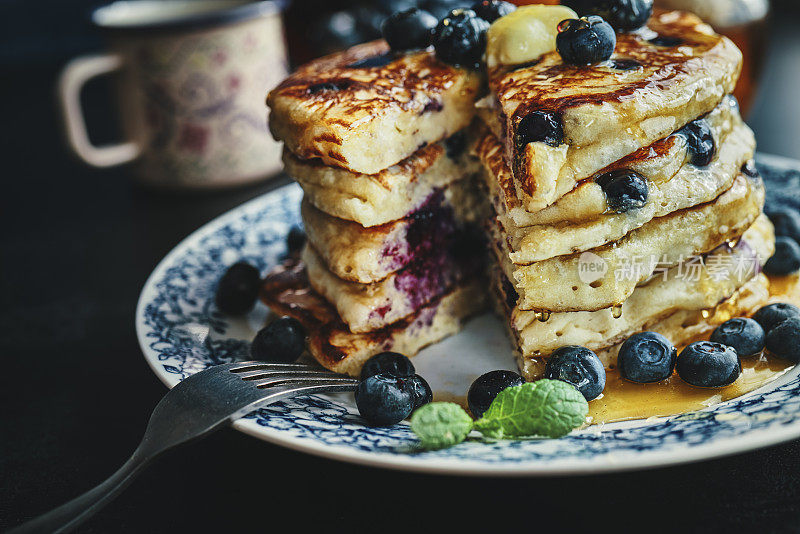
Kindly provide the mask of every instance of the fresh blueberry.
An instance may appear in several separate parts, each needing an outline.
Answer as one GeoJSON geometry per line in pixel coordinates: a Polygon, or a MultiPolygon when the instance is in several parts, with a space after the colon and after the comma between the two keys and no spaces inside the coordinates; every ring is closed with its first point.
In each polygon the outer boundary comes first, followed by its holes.
{"type": "Polygon", "coordinates": [[[399,377],[387,374],[377,374],[367,378],[360,383],[355,393],[355,399],[360,414],[370,425],[379,426],[388,426],[399,422],[411,415],[414,405],[414,401],[411,389],[408,384],[408,378],[399,377]]]}
{"type": "Polygon", "coordinates": [[[576,65],[587,65],[604,61],[610,58],[616,45],[616,35],[613,28],[600,17],[595,15],[577,19],[567,19],[559,23],[556,41],[557,50],[565,63],[576,65]]]}
{"type": "Polygon", "coordinates": [[[744,357],[756,355],[764,349],[765,343],[765,334],[764,330],[759,323],[752,319],[746,318],[733,318],[723,323],[715,329],[710,337],[710,341],[720,343],[734,348],[739,356],[744,357]]]}
{"type": "Polygon", "coordinates": [[[412,377],[415,373],[415,369],[409,358],[404,355],[394,352],[384,352],[375,355],[368,359],[362,367],[360,378],[364,380],[369,377],[378,374],[387,374],[399,377],[412,377]]]}
{"type": "Polygon", "coordinates": [[[667,338],[657,332],[646,331],[634,334],[621,345],[618,355],[618,367],[622,377],[635,382],[644,383],[658,382],[667,378],[671,375],[674,369],[677,356],[677,350],[667,338]]]}
{"type": "Polygon", "coordinates": [[[673,36],[662,35],[658,35],[647,40],[649,43],[661,47],[674,47],[678,46],[683,43],[683,39],[673,36]]]}
{"type": "Polygon", "coordinates": [[[794,363],[800,362],[800,317],[791,317],[780,322],[769,331],[766,338],[766,346],[770,353],[794,363]]]}
{"type": "Polygon", "coordinates": [[[414,7],[393,14],[384,21],[381,27],[382,34],[392,50],[399,51],[427,48],[431,43],[434,29],[438,20],[426,11],[414,7]]]}
{"type": "Polygon", "coordinates": [[[316,22],[308,33],[314,44],[321,53],[331,53],[335,51],[344,49],[364,41],[365,37],[361,32],[358,27],[357,21],[354,15],[345,11],[337,11],[324,16],[316,22]]]}
{"type": "Polygon", "coordinates": [[[482,0],[473,4],[471,8],[479,17],[491,23],[499,18],[509,14],[515,10],[516,6],[512,3],[499,0],[482,0]]]}
{"type": "Polygon", "coordinates": [[[602,17],[618,32],[625,32],[637,29],[644,25],[652,14],[653,0],[565,0],[561,3],[573,9],[581,16],[598,15],[602,17]]]}
{"type": "Polygon", "coordinates": [[[361,59],[347,65],[347,68],[362,68],[364,69],[382,67],[391,63],[398,58],[395,54],[390,52],[391,53],[386,53],[368,57],[361,59]]]}
{"type": "Polygon", "coordinates": [[[474,11],[467,9],[455,9],[439,22],[434,32],[433,42],[437,58],[446,63],[469,68],[478,68],[486,46],[486,33],[490,24],[476,15],[474,11]]]}
{"type": "Polygon", "coordinates": [[[708,341],[699,341],[690,344],[680,352],[676,364],[676,369],[680,377],[686,382],[692,385],[702,387],[720,387],[729,385],[737,379],[741,371],[740,361],[735,348],[719,343],[708,341]]]}
{"type": "Polygon", "coordinates": [[[467,146],[467,137],[465,131],[460,131],[445,139],[444,143],[447,157],[453,160],[456,160],[464,153],[467,146]]]}
{"type": "Polygon", "coordinates": [[[784,236],[780,236],[775,239],[775,252],[765,263],[763,269],[765,273],[776,275],[785,275],[800,270],[800,246],[794,239],[784,236]]]}
{"type": "Polygon", "coordinates": [[[477,378],[472,384],[468,392],[467,399],[469,409],[476,418],[480,418],[489,407],[499,393],[504,390],[510,387],[522,385],[525,380],[516,372],[504,370],[495,370],[484,374],[477,378]]]}
{"type": "Polygon", "coordinates": [[[639,174],[634,171],[626,169],[616,169],[597,177],[596,182],[602,187],[608,206],[613,210],[620,213],[643,207],[647,202],[649,191],[647,180],[639,174]]]}
{"type": "Polygon", "coordinates": [[[706,120],[702,119],[698,119],[689,123],[678,131],[678,135],[684,136],[687,142],[687,146],[691,156],[691,163],[696,166],[707,166],[711,161],[715,151],[715,141],[711,129],[706,120]]]}
{"type": "Polygon", "coordinates": [[[774,226],[775,235],[789,237],[800,244],[800,213],[794,210],[788,209],[780,209],[776,210],[765,210],[767,215],[774,226]]]}
{"type": "Polygon", "coordinates": [[[611,68],[622,71],[628,71],[638,69],[643,67],[642,63],[634,59],[626,58],[619,59],[613,59],[609,60],[608,65],[611,68]]]}
{"type": "Polygon", "coordinates": [[[254,360],[284,363],[291,363],[296,361],[305,349],[305,330],[300,322],[290,317],[282,317],[268,324],[257,333],[251,344],[250,355],[254,360]]]}
{"type": "Polygon", "coordinates": [[[227,269],[218,284],[215,299],[217,307],[224,313],[230,315],[241,315],[251,310],[257,298],[261,281],[259,271],[253,266],[245,262],[238,262],[227,269]]]}
{"type": "Polygon", "coordinates": [[[435,16],[439,20],[445,17],[451,10],[463,7],[467,4],[461,0],[423,0],[419,3],[419,7],[426,10],[435,16]]]}
{"type": "Polygon", "coordinates": [[[587,401],[593,400],[602,393],[606,382],[606,375],[604,367],[597,355],[588,348],[572,345],[561,347],[552,353],[547,360],[544,377],[546,378],[560,380],[571,384],[582,393],[587,401]]]}
{"type": "Polygon", "coordinates": [[[761,176],[753,160],[748,160],[741,166],[740,171],[747,176],[751,178],[757,178],[761,176]]]}
{"type": "Polygon", "coordinates": [[[412,395],[413,405],[414,410],[425,404],[430,403],[433,399],[433,393],[430,386],[426,380],[419,375],[415,374],[409,379],[407,383],[412,395]]]}
{"type": "Polygon", "coordinates": [[[518,149],[522,150],[528,144],[532,142],[543,142],[551,146],[555,147],[561,144],[564,138],[563,126],[560,120],[552,113],[537,110],[530,113],[521,119],[518,124],[516,130],[516,142],[518,149]]]}
{"type": "Polygon", "coordinates": [[[800,308],[790,303],[772,303],[761,308],[754,314],[752,318],[761,325],[764,331],[768,334],[772,328],[784,320],[789,318],[796,317],[800,318],[800,308]]]}
{"type": "Polygon", "coordinates": [[[290,254],[294,254],[299,253],[306,242],[306,235],[304,231],[301,227],[295,225],[290,228],[286,239],[287,249],[290,254]]]}

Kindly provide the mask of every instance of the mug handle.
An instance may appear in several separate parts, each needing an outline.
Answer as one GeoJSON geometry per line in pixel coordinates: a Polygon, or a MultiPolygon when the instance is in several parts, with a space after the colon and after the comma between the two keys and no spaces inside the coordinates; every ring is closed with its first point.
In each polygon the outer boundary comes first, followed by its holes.
{"type": "Polygon", "coordinates": [[[117,144],[99,147],[92,144],[89,139],[80,101],[80,94],[85,83],[94,77],[112,72],[122,67],[124,61],[120,55],[112,54],[101,54],[78,57],[64,67],[58,82],[58,98],[60,102],[68,142],[75,154],[86,163],[95,167],[109,167],[129,162],[137,158],[141,151],[141,147],[137,143],[130,141],[117,144]]]}

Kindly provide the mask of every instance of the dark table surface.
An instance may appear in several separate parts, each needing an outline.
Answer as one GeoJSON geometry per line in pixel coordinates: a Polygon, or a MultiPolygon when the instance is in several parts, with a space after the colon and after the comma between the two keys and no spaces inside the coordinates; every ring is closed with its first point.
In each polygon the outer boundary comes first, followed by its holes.
{"type": "MultiPolygon", "coordinates": [[[[151,409],[166,390],[142,359],[134,331],[134,308],[141,287],[153,267],[180,239],[208,220],[275,186],[276,182],[234,191],[199,195],[165,195],[142,190],[132,184],[125,171],[95,171],[79,165],[66,154],[54,116],[52,90],[57,64],[17,65],[4,68],[0,97],[3,106],[2,153],[2,302],[0,326],[0,530],[14,526],[82,492],[118,468],[137,443],[151,409]]],[[[454,530],[480,527],[537,529],[547,524],[592,529],[605,522],[621,530],[725,530],[800,531],[800,441],[713,461],[648,471],[588,477],[502,480],[424,476],[343,464],[290,451],[227,429],[157,460],[128,490],[80,529],[84,532],[133,532],[200,531],[319,527],[374,530],[396,526],[419,528],[441,521],[454,530]]],[[[800,42],[794,23],[784,19],[773,30],[781,46],[768,59],[762,91],[750,117],[762,150],[800,158],[800,109],[797,96],[800,42]]],[[[103,126],[107,103],[103,85],[88,89],[89,115],[110,138],[114,128],[103,126]]]]}

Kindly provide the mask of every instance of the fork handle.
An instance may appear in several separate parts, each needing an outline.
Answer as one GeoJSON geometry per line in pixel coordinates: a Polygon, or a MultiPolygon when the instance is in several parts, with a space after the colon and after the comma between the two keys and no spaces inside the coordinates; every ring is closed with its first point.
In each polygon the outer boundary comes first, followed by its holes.
{"type": "Polygon", "coordinates": [[[8,534],[19,534],[58,533],[70,531],[95,513],[123,490],[149,461],[152,457],[140,455],[138,450],[113,474],[103,482],[83,494],[40,516],[9,531],[8,534]]]}

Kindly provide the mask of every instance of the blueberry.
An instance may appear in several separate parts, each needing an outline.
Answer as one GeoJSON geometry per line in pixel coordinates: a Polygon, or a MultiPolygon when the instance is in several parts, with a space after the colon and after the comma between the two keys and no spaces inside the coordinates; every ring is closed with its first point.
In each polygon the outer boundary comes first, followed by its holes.
{"type": "Polygon", "coordinates": [[[486,46],[486,33],[490,24],[476,15],[474,11],[467,9],[455,9],[439,22],[434,32],[433,42],[437,58],[446,63],[469,68],[478,68],[486,46]]]}
{"type": "Polygon", "coordinates": [[[367,378],[360,383],[355,393],[355,399],[360,414],[370,425],[379,426],[388,426],[399,422],[411,415],[414,405],[414,401],[411,389],[408,384],[408,379],[387,374],[377,374],[367,378]]]}
{"type": "Polygon", "coordinates": [[[544,376],[546,378],[560,380],[572,384],[581,392],[587,401],[595,399],[602,393],[606,382],[606,374],[603,364],[594,352],[585,347],[570,345],[561,347],[552,353],[547,360],[544,376]]]}
{"type": "Polygon", "coordinates": [[[429,384],[424,378],[416,374],[409,379],[407,383],[412,395],[413,405],[414,410],[425,404],[430,403],[433,399],[433,394],[429,384]]]}
{"type": "Polygon", "coordinates": [[[291,363],[296,361],[305,349],[305,330],[300,322],[290,317],[282,317],[268,324],[257,333],[250,346],[250,355],[254,360],[284,363],[291,363]]]}
{"type": "Polygon", "coordinates": [[[495,370],[484,374],[477,378],[472,384],[468,392],[467,399],[469,409],[476,418],[480,418],[489,407],[498,394],[509,387],[523,385],[524,379],[516,372],[504,370],[495,370]]]}
{"type": "Polygon", "coordinates": [[[595,180],[602,187],[608,206],[613,210],[620,213],[643,207],[647,202],[649,191],[647,180],[639,174],[634,171],[626,169],[616,169],[602,175],[595,180]]]}
{"type": "Polygon", "coordinates": [[[765,343],[765,334],[764,330],[759,323],[752,319],[746,318],[733,318],[723,323],[715,329],[710,337],[710,341],[716,342],[732,347],[736,350],[738,355],[744,357],[756,355],[764,349],[765,343]]]}
{"type": "Polygon", "coordinates": [[[438,19],[442,19],[452,10],[460,7],[464,7],[466,3],[459,0],[422,0],[418,5],[432,14],[438,19]]]}
{"type": "Polygon", "coordinates": [[[686,382],[692,385],[702,387],[720,387],[729,385],[737,379],[741,370],[739,358],[735,348],[719,343],[708,341],[693,342],[681,351],[676,363],[676,369],[680,377],[686,382]]]}
{"type": "Polygon", "coordinates": [[[412,377],[415,373],[415,369],[409,358],[401,354],[394,352],[384,352],[375,355],[368,359],[362,367],[360,377],[362,381],[371,376],[378,374],[387,374],[399,377],[412,377]]]}
{"type": "Polygon", "coordinates": [[[644,25],[652,14],[653,0],[567,0],[560,2],[574,9],[580,16],[593,15],[598,15],[602,17],[618,32],[625,32],[637,29],[644,25]]]}
{"type": "Polygon", "coordinates": [[[749,160],[743,164],[740,169],[740,172],[751,178],[757,178],[761,176],[753,160],[749,160]]]}
{"type": "Polygon", "coordinates": [[[528,143],[535,142],[542,142],[554,147],[558,146],[563,142],[564,136],[562,123],[556,116],[551,113],[543,111],[533,111],[521,119],[517,125],[515,138],[518,149],[522,150],[528,143]]]}
{"type": "Polygon", "coordinates": [[[656,35],[658,36],[648,39],[648,43],[661,47],[674,47],[678,46],[683,43],[683,39],[676,37],[672,36],[660,35],[656,35]]]}
{"type": "Polygon", "coordinates": [[[780,322],[769,331],[766,338],[766,347],[772,354],[795,363],[800,362],[800,317],[791,317],[780,322]]]}
{"type": "Polygon", "coordinates": [[[783,236],[792,238],[796,242],[800,243],[800,213],[794,210],[788,209],[781,209],[777,210],[765,210],[767,215],[774,226],[776,236],[783,236]]]}
{"type": "Polygon", "coordinates": [[[288,253],[292,254],[299,253],[305,244],[307,239],[304,230],[300,227],[295,225],[291,227],[287,235],[286,241],[288,253]]]}
{"type": "Polygon", "coordinates": [[[251,310],[255,303],[261,282],[259,271],[253,266],[245,262],[238,262],[227,269],[218,284],[215,299],[217,307],[224,313],[230,315],[241,315],[251,310]]]}
{"type": "Polygon", "coordinates": [[[499,18],[509,14],[515,10],[516,10],[516,6],[512,3],[499,0],[482,0],[473,4],[471,8],[477,15],[479,17],[491,23],[499,18]]]}
{"type": "Polygon", "coordinates": [[[698,119],[689,123],[678,131],[678,135],[685,136],[687,143],[687,147],[691,156],[691,163],[696,166],[705,166],[709,164],[713,157],[715,149],[715,141],[711,130],[706,120],[702,119],[698,119]]]}
{"type": "Polygon", "coordinates": [[[633,334],[621,345],[618,355],[618,367],[622,377],[635,382],[644,383],[658,382],[669,377],[673,372],[677,356],[677,350],[668,339],[658,333],[650,331],[633,334]]]}
{"type": "Polygon", "coordinates": [[[617,70],[624,71],[628,71],[641,68],[643,67],[642,63],[634,59],[626,58],[616,59],[609,60],[609,67],[617,70]]]}
{"type": "Polygon", "coordinates": [[[754,314],[752,318],[761,325],[764,331],[768,334],[772,328],[784,320],[793,317],[800,317],[800,308],[790,303],[772,303],[761,308],[754,314]]]}
{"type": "Polygon", "coordinates": [[[374,68],[386,66],[394,61],[398,57],[392,53],[386,53],[368,57],[356,61],[347,65],[347,68],[374,68]]]}
{"type": "Polygon", "coordinates": [[[453,160],[456,160],[464,153],[467,146],[467,139],[465,131],[460,131],[445,139],[444,143],[447,157],[453,160]]]}
{"type": "Polygon", "coordinates": [[[800,245],[790,237],[780,236],[775,239],[775,252],[765,263],[763,269],[765,273],[776,275],[785,275],[800,270],[800,245]]]}
{"type": "Polygon", "coordinates": [[[613,28],[599,16],[590,16],[579,19],[567,19],[559,23],[556,41],[557,50],[565,63],[576,65],[587,65],[597,63],[609,59],[613,53],[616,45],[616,36],[613,28]]]}
{"type": "Polygon", "coordinates": [[[438,20],[426,11],[413,7],[412,8],[394,13],[385,20],[381,27],[382,34],[392,50],[398,51],[427,48],[431,43],[434,29],[438,20]]]}

